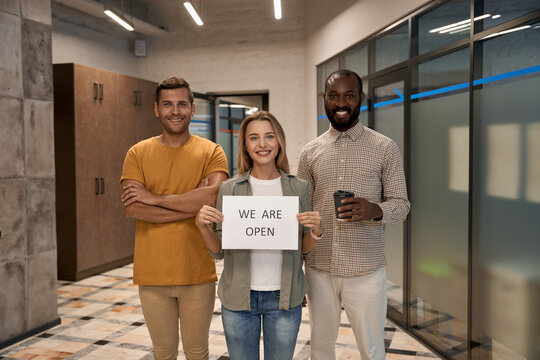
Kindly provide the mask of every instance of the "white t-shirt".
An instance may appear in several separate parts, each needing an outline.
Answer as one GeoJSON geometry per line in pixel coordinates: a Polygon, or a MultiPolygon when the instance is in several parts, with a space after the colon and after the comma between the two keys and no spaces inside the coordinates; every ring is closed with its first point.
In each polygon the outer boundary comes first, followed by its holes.
{"type": "MultiPolygon", "coordinates": [[[[281,276],[283,256],[281,250],[252,250],[250,259],[251,267],[251,289],[259,291],[271,291],[280,289],[281,281],[281,276]]],[[[262,180],[250,176],[249,180],[251,187],[253,196],[282,196],[281,177],[270,180],[262,180]]]]}

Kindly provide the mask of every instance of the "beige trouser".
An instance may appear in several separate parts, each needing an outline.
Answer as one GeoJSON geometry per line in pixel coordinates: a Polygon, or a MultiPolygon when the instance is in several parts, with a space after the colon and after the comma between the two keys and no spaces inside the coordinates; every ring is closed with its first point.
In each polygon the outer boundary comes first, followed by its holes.
{"type": "Polygon", "coordinates": [[[306,275],[310,288],[308,295],[308,300],[311,330],[311,360],[331,360],[336,359],[335,348],[341,316],[341,307],[343,306],[353,331],[362,360],[385,360],[384,328],[385,324],[387,303],[386,280],[386,273],[384,267],[369,275],[348,277],[334,276],[317,271],[306,265],[306,275]]]}
{"type": "Polygon", "coordinates": [[[179,335],[179,324],[178,319],[180,319],[180,329],[183,348],[187,360],[207,360],[209,355],[208,342],[210,325],[214,308],[215,296],[215,282],[202,284],[178,286],[139,286],[139,295],[143,313],[150,335],[154,349],[154,360],[176,360],[178,355],[179,335]]]}

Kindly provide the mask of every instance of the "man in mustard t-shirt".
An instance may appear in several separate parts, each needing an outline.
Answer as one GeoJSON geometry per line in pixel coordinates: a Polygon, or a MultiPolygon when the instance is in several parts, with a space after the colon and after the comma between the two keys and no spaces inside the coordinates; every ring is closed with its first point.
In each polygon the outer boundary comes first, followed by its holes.
{"type": "Polygon", "coordinates": [[[216,274],[214,261],[208,252],[195,223],[195,216],[204,204],[214,206],[220,185],[228,176],[226,157],[222,147],[208,140],[189,133],[189,125],[195,110],[193,94],[188,84],[184,79],[173,77],[162,82],[156,89],[154,110],[162,125],[163,131],[161,135],[144,140],[131,147],[125,158],[121,180],[123,202],[127,216],[138,219],[136,227],[133,282],[139,286],[139,295],[145,320],[154,348],[154,360],[171,360],[177,358],[179,341],[178,322],[180,318],[183,349],[187,359],[208,359],[208,345],[209,329],[214,307],[216,274]]]}

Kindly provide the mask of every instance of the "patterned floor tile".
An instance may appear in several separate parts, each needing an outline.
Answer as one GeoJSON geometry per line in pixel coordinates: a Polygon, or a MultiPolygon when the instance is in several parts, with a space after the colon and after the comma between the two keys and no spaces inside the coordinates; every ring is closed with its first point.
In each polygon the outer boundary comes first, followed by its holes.
{"type": "MultiPolygon", "coordinates": [[[[132,284],[132,264],[131,264],[76,282],[58,281],[58,298],[59,312],[62,321],[60,325],[35,336],[24,340],[0,351],[0,360],[30,359],[35,360],[101,360],[105,359],[118,360],[153,360],[152,346],[140,307],[137,286],[132,284]]],[[[387,360],[430,360],[439,358],[388,320],[384,338],[388,348],[387,360]]],[[[221,304],[217,297],[209,336],[211,360],[229,360],[221,318],[221,304]]],[[[360,360],[354,336],[345,313],[342,313],[336,348],[336,356],[338,360],[360,360]]],[[[308,360],[310,351],[309,339],[310,335],[308,309],[304,308],[294,356],[294,360],[308,360]]],[[[222,261],[218,261],[216,265],[217,273],[221,274],[223,267],[222,261]]],[[[178,360],[185,359],[180,343],[178,360]]],[[[261,354],[264,347],[261,341],[261,354]]]]}
{"type": "Polygon", "coordinates": [[[77,359],[84,360],[101,360],[105,359],[124,360],[137,360],[142,358],[147,355],[147,352],[141,350],[119,347],[112,345],[105,345],[77,359]]]}
{"type": "Polygon", "coordinates": [[[71,285],[67,285],[65,286],[59,287],[58,292],[58,296],[60,297],[71,298],[75,298],[96,290],[95,288],[86,287],[82,286],[71,285]]]}
{"type": "Polygon", "coordinates": [[[58,310],[60,315],[65,315],[71,317],[78,317],[89,316],[99,311],[110,307],[110,304],[106,303],[101,303],[89,302],[78,300],[79,301],[70,302],[62,306],[60,306],[58,310]]]}
{"type": "Polygon", "coordinates": [[[144,345],[145,346],[152,347],[152,344],[146,326],[137,326],[128,332],[123,335],[116,338],[115,341],[126,344],[144,345]]]}

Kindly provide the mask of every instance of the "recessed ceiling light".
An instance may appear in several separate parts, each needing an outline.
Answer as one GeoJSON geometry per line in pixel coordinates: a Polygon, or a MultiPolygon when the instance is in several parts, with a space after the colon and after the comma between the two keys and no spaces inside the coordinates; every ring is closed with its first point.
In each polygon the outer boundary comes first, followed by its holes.
{"type": "Polygon", "coordinates": [[[203,24],[203,22],[190,1],[186,1],[185,0],[184,5],[189,13],[192,17],[195,22],[198,26],[202,26],[203,24]]]}
{"type": "Polygon", "coordinates": [[[125,18],[119,13],[115,10],[111,8],[104,10],[104,13],[108,16],[127,30],[130,31],[134,31],[134,28],[132,24],[125,18]]]}

